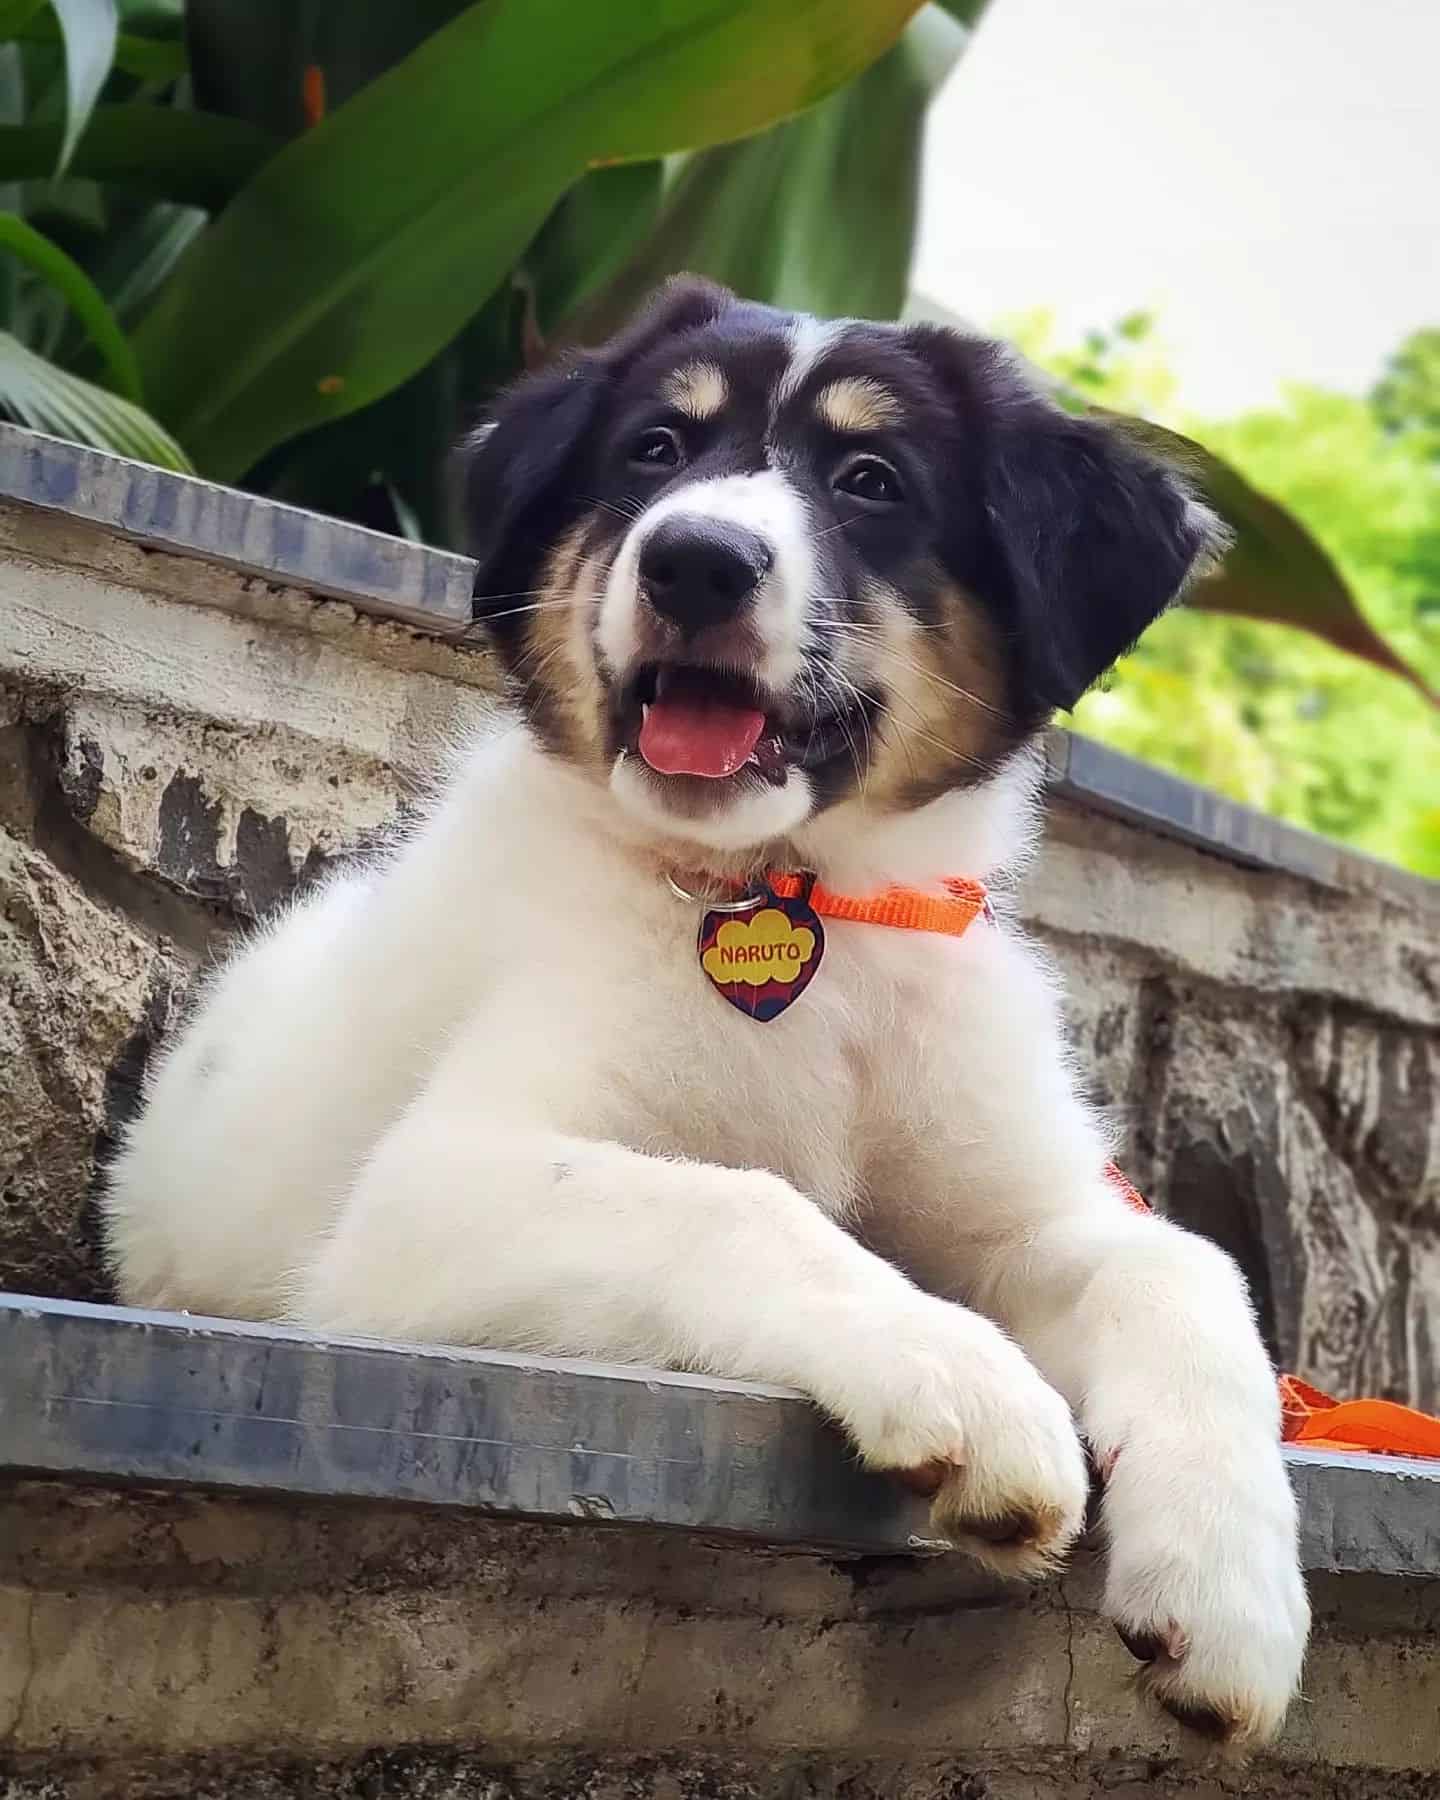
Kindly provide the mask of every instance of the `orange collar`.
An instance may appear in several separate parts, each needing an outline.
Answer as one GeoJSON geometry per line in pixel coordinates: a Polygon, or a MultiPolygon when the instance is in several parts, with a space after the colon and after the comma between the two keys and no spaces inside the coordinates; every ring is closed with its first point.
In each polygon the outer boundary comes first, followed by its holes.
{"type": "MultiPolygon", "coordinates": [[[[944,896],[895,885],[867,898],[834,893],[816,881],[808,894],[809,903],[819,915],[846,921],[957,936],[962,935],[979,914],[989,915],[989,901],[983,884],[959,877],[944,879],[944,896]]],[[[769,886],[777,894],[787,898],[803,895],[809,876],[779,873],[769,876],[769,886]]]]}
{"type": "MultiPolygon", "coordinates": [[[[961,937],[978,915],[993,916],[985,887],[979,881],[958,877],[944,879],[944,895],[893,885],[870,897],[857,897],[831,891],[806,873],[771,872],[764,879],[764,886],[781,899],[803,898],[821,917],[961,937]]],[[[728,884],[735,892],[744,892],[748,884],[736,880],[728,884]]],[[[682,895],[686,890],[672,883],[682,895]]],[[[704,904],[702,896],[691,896],[704,904]]]]}

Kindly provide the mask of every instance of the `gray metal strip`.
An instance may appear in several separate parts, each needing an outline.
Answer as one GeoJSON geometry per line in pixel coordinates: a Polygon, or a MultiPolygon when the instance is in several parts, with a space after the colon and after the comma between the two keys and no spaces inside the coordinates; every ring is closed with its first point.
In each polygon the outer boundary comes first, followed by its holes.
{"type": "Polygon", "coordinates": [[[1088,739],[1057,729],[1046,738],[1047,789],[1053,797],[1110,815],[1246,866],[1292,874],[1332,889],[1382,891],[1440,908],[1440,884],[1364,855],[1262,813],[1088,739]]]}
{"type": "MultiPolygon", "coordinates": [[[[787,1390],[655,1370],[485,1352],[323,1339],[283,1328],[0,1295],[0,1471],[106,1482],[188,1484],[299,1497],[351,1498],[463,1507],[530,1518],[613,1520],[727,1534],[784,1546],[889,1554],[926,1547],[926,1509],[896,1484],[861,1472],[839,1437],[801,1397],[787,1390]]],[[[1303,1561],[1311,1570],[1434,1578],[1440,1571],[1440,1463],[1290,1450],[1287,1455],[1301,1507],[1303,1561]]]]}
{"type": "Polygon", "coordinates": [[[449,635],[469,622],[474,565],[470,560],[287,505],[0,423],[0,497],[79,519],[165,551],[209,559],[274,582],[346,600],[360,610],[403,619],[449,635]]]}
{"type": "Polygon", "coordinates": [[[1300,1509],[1302,1561],[1308,1570],[1432,1578],[1440,1576],[1440,1462],[1381,1455],[1338,1455],[1292,1447],[1286,1453],[1300,1509]]]}
{"type": "Polygon", "coordinates": [[[803,1399],[782,1389],[715,1382],[671,1372],[481,1352],[324,1340],[286,1329],[12,1296],[0,1297],[0,1470],[104,1481],[194,1484],[294,1496],[356,1498],[467,1507],[532,1518],[617,1520],[736,1535],[775,1544],[890,1554],[922,1547],[927,1509],[897,1484],[861,1472],[842,1440],[803,1399]]]}

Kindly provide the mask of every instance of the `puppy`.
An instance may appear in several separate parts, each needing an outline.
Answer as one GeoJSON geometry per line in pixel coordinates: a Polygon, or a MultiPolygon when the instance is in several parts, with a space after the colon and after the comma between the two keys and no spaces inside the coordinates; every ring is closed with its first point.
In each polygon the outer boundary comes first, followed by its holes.
{"type": "Polygon", "coordinates": [[[795,1385],[841,1424],[865,1463],[933,1488],[935,1528],[993,1569],[1030,1577],[1055,1564],[1083,1526],[1087,1441],[1104,1479],[1107,1608],[1161,1701],[1187,1722],[1252,1742],[1275,1732],[1298,1680],[1308,1621],[1273,1381],[1236,1267],[1212,1244],[1128,1208],[1107,1172],[1107,1140],[1066,1058],[1053,973],[1012,923],[987,913],[959,933],[821,914],[809,878],[861,905],[893,883],[932,897],[1014,867],[1035,835],[1036,733],[1124,650],[1220,546],[1220,528],[1180,481],[1099,424],[1056,409],[997,345],[943,331],[796,318],[683,280],[610,345],[521,382],[468,447],[468,500],[478,557],[476,607],[513,678],[521,722],[477,745],[399,847],[325,886],[262,931],[220,974],[154,1078],[110,1180],[107,1221],[120,1292],[128,1302],[362,1333],[660,1364],[795,1385]],[[762,909],[795,968],[734,970],[762,909]]]}

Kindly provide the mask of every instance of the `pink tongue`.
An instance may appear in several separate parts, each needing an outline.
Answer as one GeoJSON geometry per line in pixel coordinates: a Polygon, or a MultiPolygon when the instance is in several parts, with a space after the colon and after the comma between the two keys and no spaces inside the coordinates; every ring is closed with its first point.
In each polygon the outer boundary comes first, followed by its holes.
{"type": "Polygon", "coordinates": [[[718,779],[732,775],[746,763],[765,729],[765,714],[760,710],[679,695],[655,700],[645,710],[638,742],[641,754],[652,769],[667,775],[684,774],[718,779]]]}

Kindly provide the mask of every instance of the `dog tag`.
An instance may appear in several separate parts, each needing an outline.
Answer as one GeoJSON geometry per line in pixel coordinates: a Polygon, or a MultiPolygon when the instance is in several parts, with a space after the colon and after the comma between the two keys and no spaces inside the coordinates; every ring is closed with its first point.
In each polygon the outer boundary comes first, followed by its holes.
{"type": "Polygon", "coordinates": [[[770,1022],[800,997],[818,970],[826,945],[821,921],[806,898],[778,896],[767,889],[756,897],[754,911],[712,910],[703,915],[697,944],[701,968],[716,990],[736,1009],[758,1022],[770,1022]]]}

